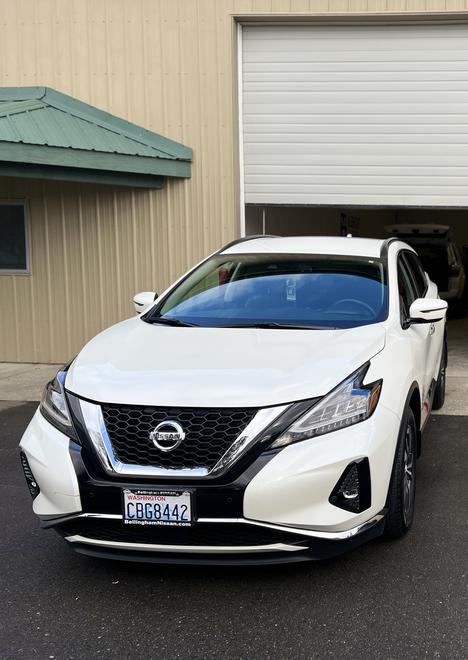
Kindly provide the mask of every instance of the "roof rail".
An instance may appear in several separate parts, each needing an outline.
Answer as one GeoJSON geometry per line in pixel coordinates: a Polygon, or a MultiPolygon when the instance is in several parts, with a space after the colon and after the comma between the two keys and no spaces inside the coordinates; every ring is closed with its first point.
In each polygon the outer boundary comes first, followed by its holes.
{"type": "Polygon", "coordinates": [[[380,258],[387,258],[388,254],[388,249],[391,243],[400,241],[403,239],[395,237],[390,237],[384,241],[381,247],[380,254],[380,258]]]}
{"type": "Polygon", "coordinates": [[[217,254],[224,252],[225,250],[234,246],[241,243],[261,238],[280,238],[276,235],[252,235],[250,236],[246,236],[235,240],[226,245],[219,250],[217,254]]]}

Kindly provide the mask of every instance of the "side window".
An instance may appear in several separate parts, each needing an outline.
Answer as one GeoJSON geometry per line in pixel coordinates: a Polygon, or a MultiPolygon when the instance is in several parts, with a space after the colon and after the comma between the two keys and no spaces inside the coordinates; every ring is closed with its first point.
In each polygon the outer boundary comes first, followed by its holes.
{"type": "Polygon", "coordinates": [[[427,289],[427,280],[420,262],[416,254],[408,251],[404,253],[405,258],[409,269],[413,277],[416,286],[417,294],[418,298],[424,297],[427,289]]]}
{"type": "Polygon", "coordinates": [[[197,286],[190,290],[188,294],[183,298],[181,302],[184,302],[189,299],[200,294],[211,290],[213,297],[218,296],[220,287],[226,283],[233,265],[233,262],[227,261],[219,266],[199,282],[197,286]]]}
{"type": "Polygon", "coordinates": [[[397,266],[398,272],[398,283],[400,303],[400,314],[403,322],[404,318],[409,316],[409,309],[412,303],[418,296],[410,274],[401,254],[398,258],[397,266]]]}
{"type": "Polygon", "coordinates": [[[29,264],[27,230],[26,215],[26,205],[24,202],[2,201],[0,204],[0,273],[29,273],[29,264]]]}

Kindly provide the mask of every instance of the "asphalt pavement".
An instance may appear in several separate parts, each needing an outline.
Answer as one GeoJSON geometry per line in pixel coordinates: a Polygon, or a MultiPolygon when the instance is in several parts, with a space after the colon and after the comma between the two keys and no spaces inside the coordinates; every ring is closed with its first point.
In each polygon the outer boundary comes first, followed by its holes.
{"type": "Polygon", "coordinates": [[[31,508],[31,501],[20,466],[17,444],[38,403],[9,402],[0,405],[1,542],[0,660],[93,660],[101,657],[116,660],[206,660],[275,660],[336,659],[409,660],[427,658],[468,659],[468,512],[468,438],[466,417],[454,415],[432,415],[423,437],[423,454],[418,464],[418,486],[415,524],[409,534],[399,542],[377,539],[349,553],[328,561],[261,567],[213,567],[136,564],[95,559],[75,554],[55,532],[41,530],[31,508]]]}

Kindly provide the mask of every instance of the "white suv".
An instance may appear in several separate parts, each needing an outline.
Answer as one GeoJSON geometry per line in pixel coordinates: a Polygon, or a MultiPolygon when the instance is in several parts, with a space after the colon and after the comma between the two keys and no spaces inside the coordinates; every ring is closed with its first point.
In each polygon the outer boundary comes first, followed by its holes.
{"type": "Polygon", "coordinates": [[[21,441],[21,457],[34,508],[44,527],[54,527],[77,552],[97,556],[144,561],[202,563],[270,563],[331,557],[381,534],[401,538],[412,526],[415,497],[416,458],[421,449],[421,434],[432,408],[443,405],[445,388],[445,301],[441,301],[410,246],[396,239],[381,240],[322,237],[277,238],[265,236],[237,240],[200,263],[156,300],[153,292],[135,297],[142,314],[101,332],[46,388],[42,402],[21,441]]]}

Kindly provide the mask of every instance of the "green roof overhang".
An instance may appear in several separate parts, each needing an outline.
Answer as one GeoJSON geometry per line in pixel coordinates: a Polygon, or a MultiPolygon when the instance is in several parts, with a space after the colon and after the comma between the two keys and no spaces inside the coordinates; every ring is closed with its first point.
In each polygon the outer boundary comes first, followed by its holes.
{"type": "Polygon", "coordinates": [[[68,96],[44,87],[21,87],[16,88],[0,88],[0,175],[52,179],[154,188],[163,188],[163,176],[190,178],[192,149],[68,96]]]}

